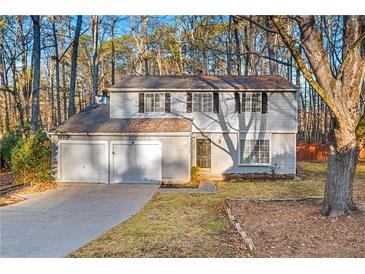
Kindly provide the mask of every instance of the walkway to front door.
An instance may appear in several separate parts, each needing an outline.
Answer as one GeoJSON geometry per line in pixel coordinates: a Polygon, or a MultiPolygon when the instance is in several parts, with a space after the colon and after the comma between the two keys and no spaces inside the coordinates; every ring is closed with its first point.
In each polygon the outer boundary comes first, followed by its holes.
{"type": "Polygon", "coordinates": [[[207,139],[197,139],[196,142],[196,162],[197,166],[203,169],[210,169],[211,167],[211,140],[207,139]]]}

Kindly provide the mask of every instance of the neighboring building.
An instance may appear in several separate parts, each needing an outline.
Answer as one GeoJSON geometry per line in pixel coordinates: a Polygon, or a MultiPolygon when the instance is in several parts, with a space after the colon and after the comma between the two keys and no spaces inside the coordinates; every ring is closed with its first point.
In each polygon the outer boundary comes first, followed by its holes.
{"type": "Polygon", "coordinates": [[[280,76],[132,76],[109,88],[111,104],[101,104],[92,106],[75,115],[55,130],[50,133],[54,146],[54,163],[57,168],[57,178],[64,182],[138,183],[151,183],[170,182],[181,183],[190,181],[190,170],[192,166],[199,166],[211,174],[234,173],[263,173],[296,174],[297,101],[296,96],[297,87],[280,76]]]}

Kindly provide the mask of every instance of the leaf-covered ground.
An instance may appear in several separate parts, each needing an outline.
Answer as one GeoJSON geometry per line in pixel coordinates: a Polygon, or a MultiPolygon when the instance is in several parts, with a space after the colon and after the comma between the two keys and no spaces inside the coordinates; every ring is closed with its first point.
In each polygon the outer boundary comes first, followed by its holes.
{"type": "MultiPolygon", "coordinates": [[[[317,200],[310,200],[308,201],[248,202],[243,202],[229,201],[230,208],[240,224],[252,239],[256,248],[254,252],[255,257],[352,257],[365,258],[365,214],[357,215],[341,216],[337,218],[329,218],[323,217],[320,213],[321,205],[321,201],[317,200]]],[[[365,203],[357,202],[358,206],[365,210],[365,203]]]]}
{"type": "MultiPolygon", "coordinates": [[[[294,198],[312,196],[322,196],[326,174],[326,163],[299,163],[299,174],[302,179],[281,181],[247,181],[225,182],[218,183],[218,194],[212,194],[156,193],[150,202],[139,212],[129,219],[83,247],[71,253],[69,257],[244,257],[249,255],[240,238],[227,219],[222,209],[223,202],[227,198],[263,198],[267,199],[274,198],[294,198]]],[[[358,199],[365,199],[365,164],[358,165],[354,186],[354,196],[358,199]]],[[[320,218],[320,214],[313,210],[312,214],[320,218]]],[[[293,203],[294,210],[297,203],[293,203]]]]}

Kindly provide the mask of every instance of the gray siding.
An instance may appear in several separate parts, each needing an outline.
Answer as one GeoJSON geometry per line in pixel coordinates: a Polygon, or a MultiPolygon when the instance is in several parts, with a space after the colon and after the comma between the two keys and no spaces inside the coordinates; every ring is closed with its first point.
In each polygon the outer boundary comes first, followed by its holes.
{"type": "MultiPolygon", "coordinates": [[[[211,140],[211,171],[213,174],[230,173],[271,173],[271,166],[240,166],[238,161],[239,159],[238,143],[239,134],[222,134],[211,133],[207,134],[193,134],[192,141],[192,146],[193,150],[192,155],[192,162],[194,166],[196,163],[196,144],[195,140],[198,138],[207,138],[211,140]]],[[[277,164],[276,172],[279,174],[296,174],[296,135],[293,134],[271,133],[271,165],[277,164]]]]}
{"type": "Polygon", "coordinates": [[[193,119],[193,132],[255,132],[259,131],[276,132],[283,132],[297,133],[297,104],[295,92],[268,92],[268,114],[254,113],[235,113],[235,106],[234,93],[230,92],[222,92],[219,94],[220,98],[220,110],[219,114],[213,113],[186,113],[186,93],[171,92],[171,113],[138,113],[138,92],[133,93],[111,92],[111,118],[162,118],[183,117],[193,119]]]}
{"type": "MultiPolygon", "coordinates": [[[[190,168],[191,164],[190,162],[191,158],[190,151],[191,151],[190,144],[190,135],[184,136],[67,136],[68,140],[107,140],[110,148],[110,141],[160,141],[162,145],[162,180],[165,181],[180,183],[178,182],[188,182],[190,179],[190,168]]],[[[58,144],[58,138],[54,135],[52,139],[53,143],[53,165],[56,176],[59,180],[60,176],[57,174],[58,144]]]]}

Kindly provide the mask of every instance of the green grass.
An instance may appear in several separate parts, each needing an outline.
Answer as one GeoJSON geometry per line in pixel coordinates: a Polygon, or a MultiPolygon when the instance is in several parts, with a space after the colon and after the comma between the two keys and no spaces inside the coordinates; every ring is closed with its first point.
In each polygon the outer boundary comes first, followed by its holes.
{"type": "MultiPolygon", "coordinates": [[[[156,193],[150,202],[139,212],[129,219],[83,247],[71,253],[69,257],[240,257],[245,256],[240,247],[241,241],[230,225],[222,209],[222,205],[225,198],[272,198],[318,196],[322,196],[326,174],[326,164],[320,163],[300,163],[299,168],[305,171],[300,180],[267,181],[247,181],[223,182],[218,184],[218,194],[212,194],[156,193]]],[[[354,191],[355,198],[365,198],[365,165],[359,165],[355,176],[354,191]]]]}

